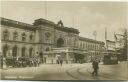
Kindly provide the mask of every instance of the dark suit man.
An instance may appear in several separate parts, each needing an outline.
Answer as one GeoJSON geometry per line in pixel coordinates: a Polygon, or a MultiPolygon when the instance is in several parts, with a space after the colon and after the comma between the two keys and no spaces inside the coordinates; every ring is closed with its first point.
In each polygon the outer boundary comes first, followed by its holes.
{"type": "Polygon", "coordinates": [[[98,75],[99,64],[98,61],[94,60],[92,63],[92,64],[94,71],[91,73],[96,76],[98,75]]]}

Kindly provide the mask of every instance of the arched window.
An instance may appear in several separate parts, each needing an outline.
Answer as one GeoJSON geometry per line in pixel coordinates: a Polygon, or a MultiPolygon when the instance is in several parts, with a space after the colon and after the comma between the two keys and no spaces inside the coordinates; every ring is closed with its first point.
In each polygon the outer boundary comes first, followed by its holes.
{"type": "Polygon", "coordinates": [[[3,32],[3,40],[9,40],[9,33],[7,29],[4,31],[3,32]]]}
{"type": "Polygon", "coordinates": [[[25,57],[25,49],[27,48],[23,47],[22,50],[22,57],[25,57]]]}
{"type": "Polygon", "coordinates": [[[47,46],[46,51],[50,51],[49,46],[48,48],[47,46]]]}
{"type": "Polygon", "coordinates": [[[81,41],[80,48],[82,48],[82,43],[81,41]]]}
{"type": "Polygon", "coordinates": [[[3,56],[6,57],[7,56],[8,46],[7,44],[3,46],[3,56]]]}
{"type": "Polygon", "coordinates": [[[24,32],[22,35],[22,41],[25,41],[26,39],[26,34],[24,32]]]}
{"type": "Polygon", "coordinates": [[[18,33],[15,31],[13,34],[13,40],[17,40],[18,38],[18,33]]]}
{"type": "Polygon", "coordinates": [[[29,57],[32,57],[32,52],[33,48],[30,48],[29,51],[29,57]]]}
{"type": "Polygon", "coordinates": [[[93,49],[93,45],[91,43],[91,51],[93,49]]]}
{"type": "Polygon", "coordinates": [[[13,57],[17,57],[17,50],[18,50],[16,45],[15,47],[14,45],[12,52],[13,57]]]}
{"type": "Polygon", "coordinates": [[[84,47],[84,42],[83,44],[83,49],[84,47]]]}
{"type": "Polygon", "coordinates": [[[33,35],[31,34],[29,37],[31,42],[33,39],[33,35]]]}
{"type": "Polygon", "coordinates": [[[64,43],[64,40],[61,38],[60,37],[57,41],[57,47],[63,47],[64,43]]]}

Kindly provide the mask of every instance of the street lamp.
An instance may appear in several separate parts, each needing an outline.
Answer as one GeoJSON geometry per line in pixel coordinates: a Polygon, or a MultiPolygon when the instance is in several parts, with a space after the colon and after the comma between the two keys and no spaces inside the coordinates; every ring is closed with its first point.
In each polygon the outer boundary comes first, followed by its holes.
{"type": "MultiPolygon", "coordinates": [[[[96,31],[95,31],[93,32],[94,38],[96,41],[97,33],[96,31]]],[[[93,55],[96,56],[96,43],[94,41],[95,46],[94,47],[95,54],[93,55]]]]}

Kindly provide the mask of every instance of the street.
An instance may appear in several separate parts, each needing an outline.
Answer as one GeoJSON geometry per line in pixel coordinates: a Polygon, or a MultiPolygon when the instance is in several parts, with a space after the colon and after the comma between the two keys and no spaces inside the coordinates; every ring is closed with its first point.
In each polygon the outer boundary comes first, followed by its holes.
{"type": "Polygon", "coordinates": [[[126,62],[122,62],[116,65],[104,65],[101,63],[100,62],[99,67],[98,76],[92,76],[91,72],[93,71],[91,63],[77,64],[63,64],[63,66],[56,64],[42,64],[38,67],[32,67],[18,68],[14,68],[0,69],[1,75],[1,79],[12,80],[128,80],[128,69],[127,71],[128,66],[128,62],[124,61],[126,62]]]}

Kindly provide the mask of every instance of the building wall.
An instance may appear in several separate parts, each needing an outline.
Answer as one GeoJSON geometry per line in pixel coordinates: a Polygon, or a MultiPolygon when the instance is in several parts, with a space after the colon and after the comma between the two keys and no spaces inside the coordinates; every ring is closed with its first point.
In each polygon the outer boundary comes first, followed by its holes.
{"type": "MultiPolygon", "coordinates": [[[[86,52],[85,55],[87,58],[88,56],[87,60],[90,60],[94,58],[99,58],[99,59],[103,58],[103,53],[102,55],[104,44],[105,43],[95,41],[93,42],[90,40],[91,41],[87,40],[86,41],[86,37],[83,41],[83,39],[79,39],[79,43],[78,41],[77,45],[80,50],[84,50],[86,52]]],[[[84,38],[83,36],[82,38],[84,38]]]]}
{"type": "Polygon", "coordinates": [[[5,50],[8,52],[6,53],[10,55],[14,54],[12,53],[15,46],[17,49],[17,57],[21,57],[22,56],[23,48],[25,48],[25,56],[29,56],[30,53],[32,54],[32,58],[34,55],[35,57],[38,51],[38,54],[42,52],[42,53],[47,51],[51,51],[53,47],[54,48],[57,48],[58,42],[59,39],[63,40],[63,45],[60,47],[67,47],[78,48],[79,50],[83,50],[87,52],[85,55],[90,56],[96,55],[100,55],[102,50],[102,46],[104,46],[105,45],[101,42],[89,40],[85,38],[84,39],[80,39],[79,33],[75,33],[68,31],[59,30],[60,29],[62,28],[62,29],[66,27],[61,27],[60,26],[58,30],[57,28],[56,26],[41,24],[42,25],[38,25],[34,26],[35,29],[33,30],[27,29],[27,25],[26,28],[14,27],[5,25],[1,25],[1,31],[2,47],[2,54],[4,54],[4,49],[5,47],[9,48],[5,50]],[[8,31],[9,35],[8,40],[4,40],[4,34],[2,34],[6,31],[8,31]],[[24,41],[22,41],[22,35],[24,32],[26,36],[26,40],[24,41]],[[14,34],[16,31],[18,35],[17,40],[14,40],[13,37],[15,36],[14,34]],[[32,34],[33,36],[32,40],[30,40],[30,37],[32,34]],[[32,49],[32,52],[29,51],[32,49]]]}
{"type": "MultiPolygon", "coordinates": [[[[13,49],[16,45],[17,49],[17,56],[20,57],[21,57],[21,51],[23,47],[27,48],[25,50],[25,55],[28,56],[29,54],[29,52],[28,52],[30,48],[33,48],[33,51],[35,47],[34,43],[35,37],[34,38],[35,32],[33,31],[27,30],[18,28],[12,27],[1,25],[1,45],[2,55],[3,53],[4,47],[7,46],[8,47],[7,52],[8,54],[12,55],[11,51],[13,51],[13,49]],[[4,34],[2,34],[6,31],[8,31],[8,36],[9,34],[8,40],[5,40],[4,38],[4,34]],[[24,41],[22,41],[22,34],[25,33],[26,35],[26,40],[24,41]],[[17,32],[18,36],[16,40],[14,40],[13,36],[14,38],[14,33],[17,32]],[[30,35],[33,35],[33,39],[31,41],[30,39],[30,35]]],[[[34,56],[34,52],[32,52],[33,54],[34,56]]]]}
{"type": "Polygon", "coordinates": [[[43,52],[47,51],[47,48],[49,48],[49,50],[52,50],[52,48],[57,48],[57,43],[58,39],[60,39],[61,38],[64,42],[63,47],[74,47],[77,40],[78,40],[77,37],[78,39],[78,34],[72,33],[67,32],[56,29],[53,25],[53,28],[52,26],[48,27],[50,26],[39,25],[38,27],[39,27],[36,31],[36,35],[35,35],[37,39],[36,41],[37,45],[36,46],[36,50],[39,52],[43,52]],[[48,34],[51,36],[47,37],[47,35],[48,34]]]}

